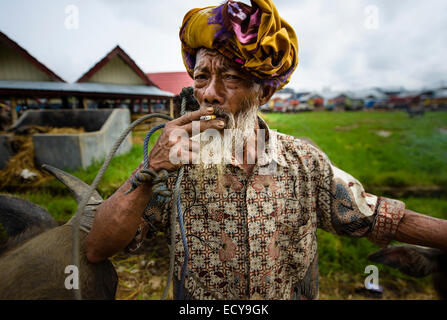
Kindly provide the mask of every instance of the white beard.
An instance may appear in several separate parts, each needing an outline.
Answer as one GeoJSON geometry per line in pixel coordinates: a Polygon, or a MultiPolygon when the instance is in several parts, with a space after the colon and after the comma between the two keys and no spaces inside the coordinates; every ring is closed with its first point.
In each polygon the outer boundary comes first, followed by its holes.
{"type": "MultiPolygon", "coordinates": [[[[217,131],[211,130],[206,131],[192,138],[192,140],[200,143],[200,162],[196,164],[195,169],[199,171],[200,181],[203,182],[203,177],[207,175],[217,174],[218,183],[223,184],[226,165],[231,164],[242,163],[244,158],[244,150],[247,145],[255,147],[256,135],[255,131],[257,123],[257,106],[253,106],[238,113],[237,117],[230,113],[226,112],[227,120],[227,125],[225,130],[223,136],[217,131]]],[[[248,163],[254,163],[254,159],[248,159],[248,163]]]]}

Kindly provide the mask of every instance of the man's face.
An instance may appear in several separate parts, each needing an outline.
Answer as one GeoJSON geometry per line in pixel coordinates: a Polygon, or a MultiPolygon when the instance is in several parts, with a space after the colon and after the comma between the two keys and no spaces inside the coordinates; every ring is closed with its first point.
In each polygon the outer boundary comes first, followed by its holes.
{"type": "Polygon", "coordinates": [[[248,107],[252,107],[254,105],[259,106],[260,98],[260,85],[255,83],[250,75],[244,72],[234,64],[216,51],[204,50],[200,50],[197,55],[196,66],[194,70],[194,94],[201,107],[205,107],[210,106],[219,107],[236,116],[241,111],[248,107]]]}

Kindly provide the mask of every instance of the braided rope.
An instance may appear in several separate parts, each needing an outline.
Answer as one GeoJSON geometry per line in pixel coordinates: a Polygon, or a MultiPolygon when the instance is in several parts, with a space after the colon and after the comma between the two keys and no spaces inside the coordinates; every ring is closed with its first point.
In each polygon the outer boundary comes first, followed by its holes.
{"type": "Polygon", "coordinates": [[[159,125],[158,125],[153,128],[146,134],[143,145],[143,154],[144,164],[144,168],[149,168],[149,154],[148,147],[150,138],[154,132],[155,133],[158,130],[165,127],[165,124],[161,124],[159,125]]]}
{"type": "MultiPolygon", "coordinates": [[[[176,212],[178,217],[182,237],[182,241],[185,253],[184,262],[182,268],[181,280],[177,292],[177,296],[181,299],[183,296],[183,289],[189,255],[188,247],[185,234],[183,218],[180,199],[180,188],[184,173],[184,167],[182,166],[179,170],[176,183],[174,190],[174,198],[177,199],[176,206],[172,205],[171,218],[171,224],[170,228],[171,230],[170,259],[169,272],[166,286],[161,299],[165,300],[173,278],[175,259],[175,232],[176,212]]],[[[183,88],[183,89],[180,95],[182,99],[180,115],[183,116],[186,112],[186,107],[189,101],[193,99],[193,91],[191,87],[183,88]]]]}
{"type": "MultiPolygon", "coordinates": [[[[161,300],[165,300],[172,282],[175,262],[175,234],[176,212],[179,222],[185,255],[184,262],[182,267],[181,280],[177,292],[177,296],[181,299],[183,296],[183,288],[187,270],[187,266],[189,258],[189,251],[185,231],[182,211],[181,206],[180,188],[184,173],[184,166],[179,169],[174,190],[174,199],[176,199],[176,206],[173,203],[171,215],[171,233],[170,256],[170,264],[167,282],[161,300]]],[[[163,170],[158,174],[149,168],[149,157],[148,146],[149,140],[153,133],[166,125],[162,124],[151,129],[146,135],[143,146],[144,168],[136,173],[131,179],[131,187],[125,194],[129,194],[143,183],[152,182],[152,196],[158,205],[162,206],[168,202],[171,198],[172,193],[167,189],[166,182],[169,176],[166,170],[163,170]]],[[[182,98],[181,111],[181,115],[185,115],[187,102],[192,99],[193,91],[191,87],[183,89],[180,95],[182,98]]]]}
{"type": "MultiPolygon", "coordinates": [[[[113,146],[93,182],[79,204],[76,212],[73,218],[72,241],[72,263],[79,268],[80,252],[80,242],[79,237],[80,221],[88,201],[97,187],[116,152],[124,140],[134,128],[146,120],[157,117],[165,119],[169,121],[174,119],[166,115],[162,114],[150,114],[135,121],[123,132],[113,146]]],[[[174,195],[177,200],[177,206],[172,205],[171,226],[170,263],[167,284],[163,293],[162,300],[166,299],[167,293],[173,277],[175,258],[175,224],[176,220],[175,213],[177,211],[185,254],[181,278],[178,291],[178,296],[182,299],[184,282],[187,271],[187,267],[189,255],[184,226],[180,197],[180,188],[184,173],[183,165],[179,170],[176,183],[174,190],[174,195]]],[[[146,136],[143,147],[145,168],[136,174],[131,180],[131,188],[125,193],[128,194],[137,188],[142,183],[152,181],[154,194],[160,202],[168,201],[171,193],[167,189],[165,183],[169,175],[165,169],[158,174],[148,168],[148,143],[152,134],[164,126],[164,123],[151,129],[146,136]]],[[[193,91],[191,87],[183,89],[180,95],[182,98],[181,111],[181,115],[184,115],[186,111],[186,104],[193,98],[193,91]]],[[[74,290],[74,297],[78,300],[82,299],[81,283],[78,290],[74,290]]]]}
{"type": "MultiPolygon", "coordinates": [[[[185,278],[187,271],[187,267],[189,256],[188,246],[184,228],[183,213],[181,209],[180,192],[180,188],[181,182],[183,178],[184,172],[184,165],[179,170],[175,188],[174,190],[177,201],[177,210],[183,245],[185,254],[184,261],[182,268],[181,276],[181,280],[179,284],[178,292],[177,296],[181,299],[183,299],[183,290],[185,278]]],[[[183,96],[181,107],[181,115],[185,115],[187,101],[192,97],[193,93],[193,89],[189,87],[183,89],[180,96],[183,96]]],[[[174,232],[175,228],[171,231],[174,232]]]]}
{"type": "MultiPolygon", "coordinates": [[[[173,119],[165,114],[156,114],[147,115],[133,122],[121,135],[115,143],[91,185],[90,185],[88,190],[80,202],[72,221],[72,263],[79,268],[80,264],[80,241],[79,237],[80,221],[86,206],[90,198],[100,182],[112,159],[115,155],[118,149],[124,140],[135,127],[147,120],[155,117],[165,119],[169,121],[173,119]]],[[[82,299],[81,283],[79,283],[79,290],[74,290],[74,297],[77,301],[82,299]]]]}

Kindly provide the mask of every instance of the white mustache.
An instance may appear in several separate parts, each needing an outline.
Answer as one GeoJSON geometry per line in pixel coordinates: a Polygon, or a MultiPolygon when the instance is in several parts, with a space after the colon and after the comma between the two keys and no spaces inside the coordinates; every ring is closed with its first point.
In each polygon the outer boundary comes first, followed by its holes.
{"type": "Polygon", "coordinates": [[[234,115],[225,110],[220,109],[218,112],[215,112],[216,116],[221,117],[222,113],[228,115],[228,121],[226,126],[225,135],[225,139],[213,139],[209,140],[205,138],[205,141],[200,141],[200,145],[205,149],[202,150],[214,150],[211,157],[205,151],[201,160],[202,169],[208,168],[212,166],[211,164],[219,166],[223,166],[227,163],[229,158],[233,155],[233,147],[237,150],[243,150],[243,146],[247,143],[253,143],[255,138],[255,129],[257,121],[257,108],[256,106],[239,113],[238,117],[235,119],[234,115]]]}

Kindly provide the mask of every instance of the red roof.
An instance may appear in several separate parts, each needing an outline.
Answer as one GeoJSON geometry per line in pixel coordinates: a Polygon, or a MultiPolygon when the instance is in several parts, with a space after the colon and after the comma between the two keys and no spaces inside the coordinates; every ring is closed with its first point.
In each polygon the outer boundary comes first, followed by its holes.
{"type": "Polygon", "coordinates": [[[40,62],[36,59],[23,48],[5,34],[0,31],[0,40],[13,50],[23,57],[36,67],[38,69],[45,73],[45,74],[49,76],[50,79],[56,82],[65,82],[65,81],[48,68],[42,63],[40,62]]]}
{"type": "Polygon", "coordinates": [[[161,90],[165,91],[170,92],[176,95],[179,95],[183,88],[186,87],[193,86],[193,81],[187,72],[165,72],[163,73],[148,73],[147,75],[161,90]]]}
{"type": "Polygon", "coordinates": [[[117,46],[111,51],[102,59],[82,76],[77,82],[86,82],[97,72],[103,67],[113,58],[116,56],[118,56],[123,59],[123,60],[147,85],[152,86],[156,86],[147,76],[137,65],[133,59],[119,46],[117,46]]]}

